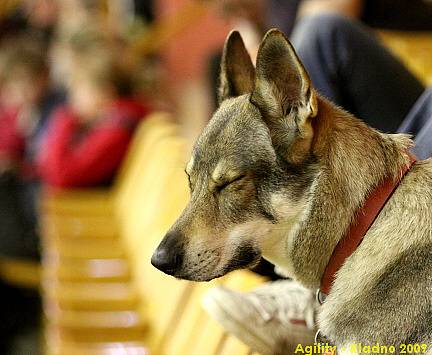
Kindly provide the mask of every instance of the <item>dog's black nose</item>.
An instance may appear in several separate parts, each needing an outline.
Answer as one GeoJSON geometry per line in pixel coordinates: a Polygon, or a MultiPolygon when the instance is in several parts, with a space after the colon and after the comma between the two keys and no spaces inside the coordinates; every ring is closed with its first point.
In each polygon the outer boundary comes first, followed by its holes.
{"type": "Polygon", "coordinates": [[[175,270],[178,265],[178,258],[176,258],[175,254],[171,252],[165,248],[157,248],[152,257],[151,260],[152,265],[163,272],[168,274],[172,274],[176,271],[175,270]]]}
{"type": "Polygon", "coordinates": [[[153,254],[151,260],[151,264],[158,269],[163,272],[170,275],[174,275],[178,270],[182,263],[182,257],[183,251],[181,246],[180,237],[178,234],[168,233],[153,254]]]}

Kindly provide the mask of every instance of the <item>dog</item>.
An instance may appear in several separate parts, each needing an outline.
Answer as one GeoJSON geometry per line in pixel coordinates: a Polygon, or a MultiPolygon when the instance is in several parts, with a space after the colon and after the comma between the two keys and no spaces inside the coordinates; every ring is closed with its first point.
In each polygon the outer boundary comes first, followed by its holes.
{"type": "MultiPolygon", "coordinates": [[[[282,33],[275,29],[269,31],[260,44],[255,68],[238,32],[233,32],[227,37],[222,57],[218,108],[194,146],[191,158],[185,170],[189,180],[191,198],[181,215],[163,239],[152,257],[152,264],[167,274],[186,280],[207,281],[222,276],[235,269],[253,267],[262,257],[273,263],[287,275],[309,288],[317,289],[333,251],[346,232],[356,213],[375,186],[388,177],[397,178],[402,168],[409,164],[408,150],[413,144],[407,135],[381,133],[319,95],[313,87],[308,75],[292,46],[282,33]]],[[[395,353],[403,353],[403,346],[422,344],[422,352],[431,354],[432,338],[432,159],[416,163],[403,179],[370,228],[353,254],[347,258],[337,274],[325,303],[319,308],[318,323],[323,335],[339,348],[354,344],[395,346],[395,353]]]]}

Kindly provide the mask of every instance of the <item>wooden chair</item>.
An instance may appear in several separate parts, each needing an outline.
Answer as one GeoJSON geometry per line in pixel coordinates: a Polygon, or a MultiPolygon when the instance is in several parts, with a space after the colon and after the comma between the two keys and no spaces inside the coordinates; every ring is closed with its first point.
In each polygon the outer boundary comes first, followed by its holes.
{"type": "Polygon", "coordinates": [[[121,215],[117,214],[122,203],[127,207],[129,197],[134,195],[137,185],[141,184],[140,179],[154,151],[158,151],[163,137],[174,134],[176,127],[166,114],[155,114],[143,123],[137,131],[128,154],[113,188],[108,190],[47,191],[42,202],[43,219],[44,269],[43,285],[45,314],[47,319],[46,329],[47,353],[60,354],[76,351],[106,353],[113,350],[112,345],[118,342],[121,349],[137,351],[145,350],[139,343],[146,331],[146,322],[139,312],[141,302],[135,286],[131,281],[131,268],[122,240],[119,236],[121,215]]]}
{"type": "Polygon", "coordinates": [[[413,32],[391,31],[380,31],[380,35],[385,45],[401,59],[407,67],[411,69],[415,75],[427,85],[432,85],[432,32],[413,32]]]}
{"type": "Polygon", "coordinates": [[[131,272],[129,262],[123,258],[103,258],[99,259],[63,258],[52,257],[44,260],[44,278],[49,281],[53,280],[57,280],[60,282],[105,282],[128,282],[131,278],[131,272]]]}

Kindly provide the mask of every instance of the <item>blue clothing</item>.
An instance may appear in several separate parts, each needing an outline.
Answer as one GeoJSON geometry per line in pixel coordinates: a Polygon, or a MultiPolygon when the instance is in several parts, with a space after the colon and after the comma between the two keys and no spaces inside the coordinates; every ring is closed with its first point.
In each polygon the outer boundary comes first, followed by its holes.
{"type": "MultiPolygon", "coordinates": [[[[364,0],[362,11],[360,17],[361,21],[371,27],[382,29],[388,29],[404,31],[432,31],[432,2],[425,0],[364,0]]],[[[270,27],[276,27],[289,36],[294,28],[297,16],[298,10],[302,2],[306,2],[308,0],[270,0],[267,9],[267,23],[270,27]]]]}
{"type": "Polygon", "coordinates": [[[409,133],[413,135],[415,139],[415,145],[412,150],[415,155],[420,159],[426,159],[432,156],[432,87],[428,87],[417,101],[397,131],[400,133],[409,133]]]}
{"type": "Polygon", "coordinates": [[[418,157],[423,159],[432,155],[432,119],[432,89],[426,90],[422,83],[396,58],[391,54],[365,26],[360,23],[339,15],[327,14],[302,18],[297,24],[292,34],[291,40],[315,87],[320,93],[379,130],[390,133],[400,132],[413,134],[417,145],[413,150],[418,157]]]}
{"type": "Polygon", "coordinates": [[[46,131],[50,117],[52,116],[52,113],[66,101],[66,93],[62,90],[51,90],[41,101],[38,106],[38,111],[37,113],[38,117],[36,117],[37,123],[30,135],[26,140],[25,155],[25,159],[28,163],[32,163],[40,147],[41,142],[46,131]]]}

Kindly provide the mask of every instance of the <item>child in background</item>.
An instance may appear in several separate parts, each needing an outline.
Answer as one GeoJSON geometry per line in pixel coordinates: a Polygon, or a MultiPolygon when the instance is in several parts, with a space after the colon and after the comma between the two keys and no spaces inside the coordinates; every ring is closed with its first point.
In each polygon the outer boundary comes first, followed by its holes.
{"type": "Polygon", "coordinates": [[[50,90],[49,75],[44,47],[32,37],[26,36],[12,39],[4,42],[1,49],[0,66],[0,225],[0,256],[38,258],[38,240],[36,231],[35,196],[37,188],[37,180],[33,159],[47,119],[51,112],[61,99],[56,93],[50,90]]]}
{"type": "Polygon", "coordinates": [[[96,186],[110,184],[126,152],[135,128],[139,122],[150,110],[148,105],[138,102],[132,97],[131,73],[120,64],[113,51],[97,47],[94,51],[90,50],[77,57],[72,68],[68,104],[55,112],[47,132],[38,160],[40,176],[43,182],[51,186],[63,188],[96,186]]]}

